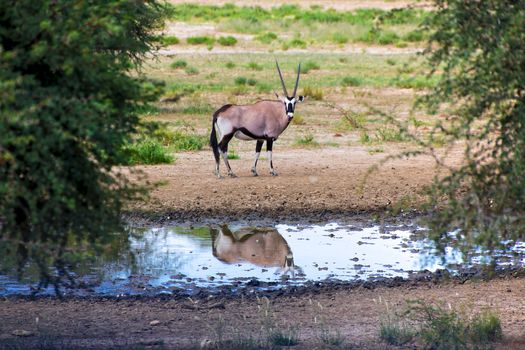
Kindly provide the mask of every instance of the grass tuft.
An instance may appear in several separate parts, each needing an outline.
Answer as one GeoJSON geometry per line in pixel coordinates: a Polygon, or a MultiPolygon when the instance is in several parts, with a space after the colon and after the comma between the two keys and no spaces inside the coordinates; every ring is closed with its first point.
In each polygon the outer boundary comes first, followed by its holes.
{"type": "Polygon", "coordinates": [[[161,39],[161,43],[163,46],[174,45],[179,44],[180,42],[179,38],[175,36],[163,36],[161,39]]]}
{"type": "Polygon", "coordinates": [[[188,44],[193,45],[213,45],[215,42],[215,38],[208,36],[191,36],[193,37],[188,37],[186,40],[188,44]]]}
{"type": "Polygon", "coordinates": [[[303,90],[303,95],[314,100],[319,101],[323,100],[324,96],[323,90],[320,88],[316,88],[309,86],[305,86],[303,90]]]}
{"type": "Polygon", "coordinates": [[[269,44],[278,38],[276,34],[272,32],[265,32],[267,33],[257,35],[254,39],[264,44],[269,44]]]}
{"type": "Polygon", "coordinates": [[[170,64],[170,67],[173,69],[178,69],[187,67],[188,64],[187,63],[185,60],[176,60],[170,64]]]}
{"type": "Polygon", "coordinates": [[[296,137],[295,143],[296,145],[307,146],[317,146],[319,145],[317,141],[315,139],[313,135],[314,134],[309,133],[307,134],[306,134],[297,138],[296,137]]]}
{"type": "Polygon", "coordinates": [[[342,79],[341,84],[343,86],[347,86],[345,87],[352,86],[359,86],[363,85],[363,79],[359,77],[351,76],[347,76],[342,79]]]}
{"type": "Polygon", "coordinates": [[[125,159],[124,164],[127,165],[134,165],[145,164],[149,165],[167,163],[172,163],[174,159],[167,151],[159,141],[155,139],[148,138],[126,145],[123,149],[123,154],[125,159]]]}
{"type": "Polygon", "coordinates": [[[248,68],[252,70],[258,71],[262,71],[263,67],[259,64],[253,61],[252,61],[248,63],[248,68]]]}
{"type": "Polygon", "coordinates": [[[301,73],[306,74],[310,72],[312,70],[319,70],[320,68],[319,64],[313,61],[310,60],[301,65],[301,73]]]}
{"type": "Polygon", "coordinates": [[[237,44],[237,40],[235,37],[231,36],[225,36],[221,37],[217,40],[220,45],[225,46],[233,46],[237,44]]]}

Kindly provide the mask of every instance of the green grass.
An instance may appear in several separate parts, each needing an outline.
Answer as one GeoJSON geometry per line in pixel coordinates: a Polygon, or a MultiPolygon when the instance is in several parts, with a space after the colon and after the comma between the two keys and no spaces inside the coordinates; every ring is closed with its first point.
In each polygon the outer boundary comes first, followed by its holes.
{"type": "Polygon", "coordinates": [[[356,87],[354,86],[359,86],[363,85],[363,79],[360,77],[351,76],[347,76],[342,79],[341,84],[343,86],[347,86],[345,87],[351,86],[356,87]]]}
{"type": "Polygon", "coordinates": [[[185,60],[177,60],[173,62],[170,65],[171,68],[174,69],[186,68],[188,64],[187,63],[185,60]]]}
{"type": "Polygon", "coordinates": [[[215,42],[215,38],[208,36],[191,36],[193,37],[188,37],[186,40],[188,44],[193,45],[213,45],[215,42]]]}
{"type": "Polygon", "coordinates": [[[124,165],[134,165],[145,164],[149,165],[154,164],[171,163],[175,160],[167,151],[165,147],[158,140],[146,138],[148,139],[141,140],[135,143],[128,144],[123,149],[123,153],[125,158],[124,165]]]}
{"type": "Polygon", "coordinates": [[[317,146],[319,145],[317,141],[315,139],[313,134],[309,133],[308,133],[299,137],[295,140],[295,144],[301,146],[317,146]]]}
{"type": "Polygon", "coordinates": [[[241,158],[240,155],[238,155],[235,151],[235,149],[234,151],[233,149],[228,152],[228,159],[239,159],[241,158]]]}
{"type": "Polygon", "coordinates": [[[212,55],[178,54],[176,61],[186,61],[188,66],[174,70],[170,66],[174,60],[167,58],[161,58],[148,65],[145,73],[152,78],[162,80],[166,85],[166,90],[177,91],[190,90],[203,93],[234,92],[240,86],[234,77],[245,77],[248,92],[269,92],[282,90],[273,60],[278,59],[287,86],[291,90],[295,81],[298,62],[304,62],[300,68],[310,70],[308,74],[301,75],[299,91],[307,87],[322,92],[326,96],[332,90],[342,86],[375,88],[392,87],[423,89],[434,86],[436,78],[428,79],[425,75],[424,67],[420,66],[421,58],[415,55],[395,55],[396,67],[401,67],[410,62],[415,68],[402,69],[401,75],[389,62],[393,57],[363,54],[292,53],[276,57],[272,53],[240,54],[233,53],[228,55],[212,55]],[[255,80],[257,84],[250,87],[247,83],[248,78],[255,80]]]}
{"type": "Polygon", "coordinates": [[[349,40],[349,36],[345,34],[340,32],[335,32],[337,33],[333,33],[332,38],[331,38],[334,43],[341,44],[346,44],[349,40]]]}
{"type": "Polygon", "coordinates": [[[237,40],[235,37],[231,36],[222,36],[216,41],[222,46],[233,46],[237,44],[237,40]]]}
{"type": "Polygon", "coordinates": [[[254,39],[264,44],[269,44],[271,43],[278,38],[276,34],[272,32],[265,32],[267,33],[257,35],[254,39]]]}
{"type": "Polygon", "coordinates": [[[500,319],[495,313],[486,310],[480,313],[474,313],[470,312],[468,317],[452,308],[433,305],[421,300],[407,302],[406,310],[402,311],[400,316],[389,316],[381,322],[379,336],[383,340],[389,344],[399,346],[405,344],[415,338],[422,348],[439,350],[454,349],[485,349],[492,348],[491,343],[502,340],[502,331],[500,319]]]}
{"type": "Polygon", "coordinates": [[[306,42],[300,38],[294,38],[284,44],[283,48],[287,48],[286,49],[291,47],[294,48],[298,48],[305,49],[307,46],[306,42]]]}
{"type": "Polygon", "coordinates": [[[164,36],[161,38],[161,42],[163,46],[171,45],[175,45],[180,43],[180,39],[175,36],[164,36]]]}
{"type": "Polygon", "coordinates": [[[172,142],[169,147],[175,151],[195,151],[200,150],[207,145],[209,140],[207,135],[202,135],[186,133],[181,131],[174,132],[174,138],[172,142]]]}
{"type": "Polygon", "coordinates": [[[247,67],[252,70],[258,71],[262,71],[263,69],[263,67],[259,64],[253,61],[249,62],[247,67]]]}
{"type": "Polygon", "coordinates": [[[301,65],[301,72],[302,74],[306,74],[310,72],[312,70],[318,70],[320,69],[320,65],[316,62],[311,60],[309,60],[307,61],[301,65]]]}
{"type": "Polygon", "coordinates": [[[186,74],[191,75],[195,75],[199,74],[199,70],[197,68],[190,66],[186,67],[185,70],[186,74]]]}
{"type": "Polygon", "coordinates": [[[287,16],[293,16],[297,22],[306,24],[321,23],[335,24],[333,23],[345,23],[357,25],[372,25],[377,18],[381,18],[384,25],[398,25],[407,24],[418,25],[429,14],[426,11],[417,9],[405,9],[390,12],[378,9],[359,9],[352,11],[337,11],[315,7],[313,8],[302,8],[296,5],[284,4],[278,7],[274,7],[269,9],[264,9],[260,7],[244,7],[228,4],[222,6],[190,4],[171,5],[171,20],[197,23],[213,21],[218,22],[232,20],[244,20],[252,22],[254,25],[261,22],[277,20],[287,16]]]}
{"type": "MultiPolygon", "coordinates": [[[[418,28],[430,12],[425,10],[413,9],[396,10],[391,12],[378,9],[359,9],[352,11],[337,11],[329,9],[315,8],[304,8],[294,5],[284,5],[267,9],[255,6],[245,7],[228,4],[221,6],[189,4],[171,5],[172,20],[193,23],[216,22],[219,30],[225,32],[253,34],[256,41],[266,45],[273,45],[278,38],[274,32],[275,28],[279,28],[279,36],[296,37],[289,42],[281,42],[282,48],[306,48],[307,43],[334,43],[340,45],[344,45],[350,42],[362,42],[379,45],[396,45],[409,42],[422,42],[429,36],[418,28]],[[287,16],[291,17],[294,25],[290,25],[290,19],[282,19],[287,16]]],[[[200,44],[213,45],[213,43],[206,42],[200,44]]]]}

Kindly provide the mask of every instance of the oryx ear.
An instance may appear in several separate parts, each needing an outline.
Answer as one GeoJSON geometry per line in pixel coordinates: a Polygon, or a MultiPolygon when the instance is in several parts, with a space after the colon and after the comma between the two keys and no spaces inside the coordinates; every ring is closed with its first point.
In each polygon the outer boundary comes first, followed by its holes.
{"type": "Polygon", "coordinates": [[[302,101],[306,100],[307,96],[299,96],[298,98],[298,102],[304,102],[302,101]]]}

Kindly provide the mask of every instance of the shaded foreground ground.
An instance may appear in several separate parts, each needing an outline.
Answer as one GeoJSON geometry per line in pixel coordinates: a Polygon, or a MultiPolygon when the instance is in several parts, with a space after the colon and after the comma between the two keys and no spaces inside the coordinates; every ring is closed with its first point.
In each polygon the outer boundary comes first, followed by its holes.
{"type": "Polygon", "coordinates": [[[233,298],[170,299],[114,300],[71,300],[41,299],[33,301],[10,299],[0,301],[0,344],[17,344],[23,348],[32,344],[59,344],[64,348],[74,348],[79,347],[98,348],[122,346],[126,348],[199,348],[203,340],[216,341],[219,333],[227,340],[234,334],[257,337],[265,319],[264,310],[269,310],[272,322],[283,327],[296,326],[301,340],[293,349],[338,348],[324,345],[318,340],[321,319],[333,330],[337,330],[345,339],[345,345],[339,348],[378,349],[391,348],[378,339],[379,325],[389,310],[402,309],[407,299],[419,299],[472,312],[488,308],[500,313],[504,335],[503,343],[496,347],[502,349],[525,349],[525,336],[522,331],[525,324],[525,304],[522,299],[525,292],[525,281],[521,278],[506,277],[485,282],[468,281],[402,283],[394,288],[388,287],[369,288],[366,284],[352,289],[341,286],[307,289],[297,292],[270,296],[268,305],[266,299],[258,299],[253,296],[233,298]],[[28,331],[29,336],[23,337],[12,335],[18,331],[28,331]]]}

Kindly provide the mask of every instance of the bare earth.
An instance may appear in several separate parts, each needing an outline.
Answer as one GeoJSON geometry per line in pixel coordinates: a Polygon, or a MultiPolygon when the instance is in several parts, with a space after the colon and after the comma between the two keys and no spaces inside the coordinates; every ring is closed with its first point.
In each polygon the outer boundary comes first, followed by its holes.
{"type": "MultiPolygon", "coordinates": [[[[431,182],[436,173],[434,161],[430,156],[421,156],[416,158],[391,160],[367,176],[372,166],[377,165],[389,154],[401,152],[400,146],[391,146],[388,153],[369,154],[366,148],[361,146],[334,148],[289,149],[279,150],[278,142],[274,148],[273,163],[280,176],[273,177],[269,175],[268,160],[260,159],[258,165],[259,177],[252,177],[250,170],[253,163],[251,151],[237,151],[241,159],[229,161],[238,178],[217,179],[213,174],[215,165],[211,151],[179,154],[175,165],[150,166],[141,168],[152,182],[162,182],[161,186],[152,192],[151,202],[137,204],[134,209],[159,214],[158,221],[188,221],[192,222],[207,221],[268,219],[273,222],[286,221],[316,221],[339,220],[354,214],[382,211],[401,205],[410,208],[417,206],[424,200],[420,190],[431,182]]],[[[448,159],[449,163],[458,163],[461,153],[452,153],[448,159]]],[[[224,166],[221,160],[221,174],[226,175],[224,166]]]]}

